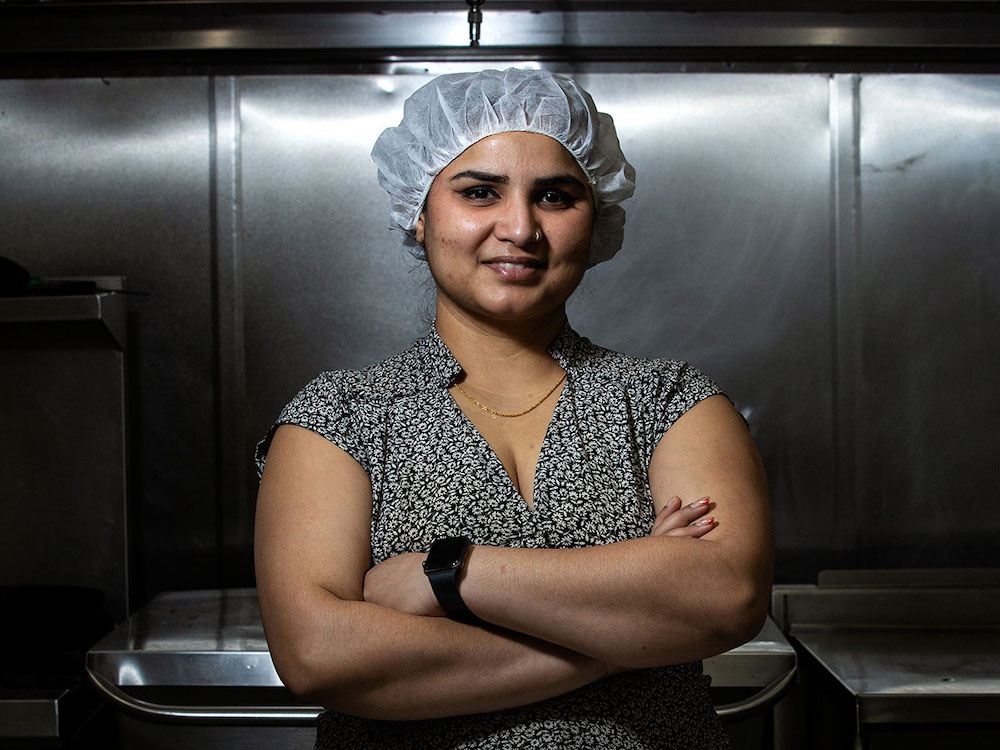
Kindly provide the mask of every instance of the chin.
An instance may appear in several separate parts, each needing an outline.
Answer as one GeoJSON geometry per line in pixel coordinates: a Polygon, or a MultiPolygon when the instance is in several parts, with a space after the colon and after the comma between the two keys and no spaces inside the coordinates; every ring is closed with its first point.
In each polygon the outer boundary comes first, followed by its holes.
{"type": "Polygon", "coordinates": [[[562,304],[554,303],[549,300],[546,304],[533,303],[520,303],[508,302],[485,306],[482,311],[484,315],[499,321],[509,322],[534,320],[546,318],[555,315],[562,317],[564,313],[564,308],[562,304]]]}

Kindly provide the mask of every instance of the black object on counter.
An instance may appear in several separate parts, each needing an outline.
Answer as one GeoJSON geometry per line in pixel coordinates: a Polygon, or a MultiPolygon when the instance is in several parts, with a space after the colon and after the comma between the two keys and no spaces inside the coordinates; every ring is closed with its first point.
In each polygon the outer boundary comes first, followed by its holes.
{"type": "Polygon", "coordinates": [[[85,741],[101,727],[101,720],[95,718],[101,706],[100,698],[85,678],[85,654],[92,645],[112,628],[113,622],[106,609],[104,593],[92,588],[77,586],[0,586],[0,637],[5,645],[0,660],[0,747],[93,747],[85,741]]]}
{"type": "Polygon", "coordinates": [[[118,288],[107,288],[100,286],[97,278],[47,278],[33,276],[28,270],[12,259],[0,256],[0,297],[83,295],[108,292],[139,294],[118,288]]]}
{"type": "Polygon", "coordinates": [[[25,268],[11,259],[0,256],[0,296],[13,296],[25,293],[31,281],[31,275],[25,268]]]}

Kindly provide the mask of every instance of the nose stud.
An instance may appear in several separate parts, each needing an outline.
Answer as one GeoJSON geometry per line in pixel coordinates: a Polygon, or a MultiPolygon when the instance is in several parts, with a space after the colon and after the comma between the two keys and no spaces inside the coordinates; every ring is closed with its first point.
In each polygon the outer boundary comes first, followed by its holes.
{"type": "Polygon", "coordinates": [[[540,241],[541,237],[541,232],[537,229],[534,236],[534,241],[536,242],[540,241]]]}

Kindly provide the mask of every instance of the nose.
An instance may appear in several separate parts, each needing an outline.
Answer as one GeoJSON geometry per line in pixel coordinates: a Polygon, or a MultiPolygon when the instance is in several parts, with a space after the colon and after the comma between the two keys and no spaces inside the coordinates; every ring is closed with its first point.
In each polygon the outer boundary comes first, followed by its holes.
{"type": "Polygon", "coordinates": [[[509,197],[503,204],[496,218],[494,226],[494,236],[499,240],[511,243],[519,247],[523,247],[537,241],[541,234],[540,227],[535,207],[532,201],[526,197],[509,197]]]}

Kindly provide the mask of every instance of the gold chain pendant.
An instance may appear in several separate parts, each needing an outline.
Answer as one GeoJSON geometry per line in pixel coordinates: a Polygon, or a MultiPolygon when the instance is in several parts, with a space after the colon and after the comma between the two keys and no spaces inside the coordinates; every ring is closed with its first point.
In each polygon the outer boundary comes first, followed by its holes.
{"type": "Polygon", "coordinates": [[[542,404],[563,382],[568,375],[565,371],[561,377],[550,390],[531,406],[524,410],[514,413],[506,413],[495,410],[489,407],[478,400],[467,392],[457,383],[453,384],[458,391],[484,411],[492,415],[506,418],[510,418],[522,416],[532,411],[542,404]]]}

